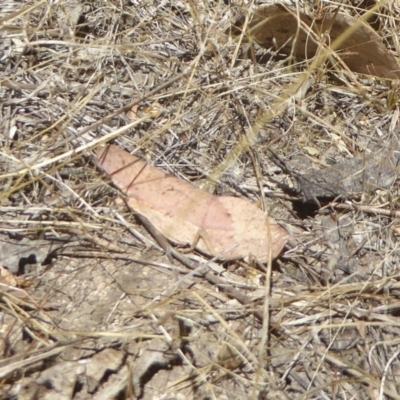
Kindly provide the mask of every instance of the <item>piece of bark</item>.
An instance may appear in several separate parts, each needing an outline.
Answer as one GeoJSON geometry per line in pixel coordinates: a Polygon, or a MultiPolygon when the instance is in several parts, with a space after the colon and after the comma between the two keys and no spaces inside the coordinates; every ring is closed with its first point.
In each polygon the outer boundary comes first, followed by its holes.
{"type": "Polygon", "coordinates": [[[97,156],[99,165],[105,172],[111,176],[113,182],[122,192],[128,196],[128,205],[136,212],[145,217],[166,237],[173,242],[182,245],[191,245],[206,254],[224,260],[231,260],[249,257],[254,257],[261,262],[266,262],[271,251],[272,258],[277,257],[283,249],[289,234],[272,219],[268,217],[254,204],[244,199],[227,196],[215,196],[175,177],[158,168],[151,166],[141,159],[128,153],[112,144],[99,150],[97,156]]]}

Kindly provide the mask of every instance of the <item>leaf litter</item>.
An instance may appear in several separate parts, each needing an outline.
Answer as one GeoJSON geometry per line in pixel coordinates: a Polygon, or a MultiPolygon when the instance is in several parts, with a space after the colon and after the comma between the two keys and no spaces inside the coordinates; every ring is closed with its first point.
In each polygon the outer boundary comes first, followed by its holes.
{"type": "MultiPolygon", "coordinates": [[[[0,160],[2,178],[1,228],[2,250],[2,263],[17,270],[23,257],[29,261],[23,273],[33,285],[20,291],[25,296],[17,298],[17,289],[5,284],[1,301],[1,398],[72,398],[76,399],[159,398],[215,399],[234,398],[398,398],[399,279],[398,274],[399,205],[397,171],[399,105],[397,100],[398,2],[380,2],[373,11],[374,23],[360,23],[355,35],[331,51],[339,30],[359,21],[365,2],[318,3],[286,2],[284,28],[264,37],[273,47],[248,35],[254,20],[265,12],[265,5],[221,2],[154,1],[67,3],[24,0],[20,2],[3,1],[0,20],[0,125],[4,135],[0,160]],[[160,248],[129,210],[115,206],[116,191],[103,181],[88,150],[113,140],[116,146],[155,163],[181,180],[199,182],[206,176],[215,176],[216,196],[203,192],[204,198],[242,198],[246,209],[253,209],[259,200],[271,216],[292,233],[282,254],[269,266],[215,258],[212,243],[184,256],[176,243],[160,248]],[[223,33],[236,31],[238,14],[244,15],[244,30],[231,37],[223,33]],[[286,182],[297,179],[300,191],[286,191],[286,182]],[[163,255],[170,245],[174,262],[163,255]],[[284,162],[276,164],[270,149],[284,162]],[[293,14],[299,15],[303,23],[299,25],[293,14]]],[[[133,209],[158,219],[167,239],[177,214],[189,233],[173,232],[177,243],[193,245],[193,236],[205,220],[213,229],[228,226],[236,232],[225,203],[218,204],[218,219],[206,218],[208,206],[198,209],[189,202],[190,213],[167,206],[173,217],[165,224],[165,210],[154,214],[154,206],[130,197],[133,209]]]]}
{"type": "Polygon", "coordinates": [[[99,150],[97,156],[99,164],[104,171],[111,176],[112,180],[119,189],[128,196],[127,204],[136,212],[144,216],[166,237],[176,243],[183,245],[193,245],[204,253],[223,260],[231,260],[248,257],[253,257],[261,262],[267,262],[270,256],[275,259],[281,252],[289,234],[271,218],[266,217],[261,209],[248,201],[233,197],[225,196],[215,196],[190,184],[172,176],[115,146],[111,145],[99,150]]]}

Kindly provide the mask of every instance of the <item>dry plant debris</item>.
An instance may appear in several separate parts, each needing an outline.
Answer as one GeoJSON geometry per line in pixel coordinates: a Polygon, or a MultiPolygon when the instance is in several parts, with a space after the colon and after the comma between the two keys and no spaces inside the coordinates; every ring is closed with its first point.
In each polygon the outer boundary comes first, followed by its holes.
{"type": "Polygon", "coordinates": [[[0,255],[7,281],[0,286],[0,397],[6,399],[280,399],[399,399],[400,274],[399,269],[400,202],[398,173],[399,135],[399,1],[287,1],[283,6],[271,1],[107,0],[77,1],[3,0],[0,9],[0,219],[0,255]],[[254,260],[221,260],[193,250],[186,254],[126,207],[115,203],[118,193],[97,169],[97,153],[110,142],[191,186],[211,188],[209,198],[239,198],[248,207],[256,202],[291,235],[281,255],[271,263],[260,264],[254,260]],[[265,10],[282,10],[270,25],[256,28],[254,22],[265,17],[265,10]],[[340,39],[342,29],[351,35],[340,39]]]}
{"type": "Polygon", "coordinates": [[[330,60],[335,65],[342,62],[352,71],[383,78],[400,79],[400,67],[396,59],[383,44],[380,36],[366,23],[362,20],[337,11],[341,8],[336,6],[336,13],[334,6],[328,7],[329,11],[325,10],[320,16],[309,15],[296,9],[292,9],[280,4],[275,4],[257,8],[252,14],[250,22],[245,26],[238,21],[235,25],[236,34],[240,34],[244,30],[245,38],[258,44],[268,49],[273,48],[280,51],[284,51],[301,59],[310,59],[319,54],[322,48],[331,48],[329,52],[330,60]]]}
{"type": "Polygon", "coordinates": [[[215,196],[190,184],[172,176],[115,146],[110,145],[99,150],[97,156],[99,164],[103,170],[109,174],[117,187],[128,196],[127,202],[132,209],[148,219],[160,233],[173,242],[183,245],[189,245],[198,249],[207,254],[222,260],[232,260],[252,257],[261,262],[266,262],[277,257],[281,253],[289,234],[271,218],[266,217],[261,209],[249,202],[239,198],[230,196],[215,196]]]}

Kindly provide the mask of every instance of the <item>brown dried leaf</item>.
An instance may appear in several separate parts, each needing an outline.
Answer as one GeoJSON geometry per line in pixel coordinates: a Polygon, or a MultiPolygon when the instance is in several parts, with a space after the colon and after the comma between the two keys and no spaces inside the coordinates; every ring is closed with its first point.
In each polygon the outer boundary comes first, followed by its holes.
{"type": "Polygon", "coordinates": [[[183,245],[194,245],[199,250],[206,254],[225,260],[229,260],[253,256],[262,262],[268,261],[270,247],[273,258],[277,257],[281,251],[288,237],[287,231],[280,227],[273,219],[266,217],[263,211],[250,202],[239,198],[224,196],[215,196],[175,177],[166,173],[160,169],[149,165],[143,160],[128,153],[113,145],[99,150],[97,156],[100,167],[111,176],[114,184],[125,194],[129,197],[128,204],[136,212],[144,216],[166,237],[176,243],[183,245]]]}
{"type": "Polygon", "coordinates": [[[128,118],[133,121],[137,119],[138,117],[138,105],[135,105],[131,107],[131,108],[127,113],[128,118]]]}
{"type": "Polygon", "coordinates": [[[17,286],[17,279],[15,275],[6,268],[5,268],[2,266],[0,266],[0,282],[10,286],[15,287],[17,286]]]}
{"type": "MultiPolygon", "coordinates": [[[[353,17],[343,13],[326,14],[322,19],[315,19],[302,12],[291,11],[278,4],[260,7],[255,10],[246,32],[247,36],[264,48],[281,48],[288,53],[292,53],[299,58],[306,59],[314,57],[320,45],[319,37],[322,37],[324,33],[329,34],[331,44],[344,32],[357,24],[357,28],[350,37],[343,41],[336,50],[349,69],[355,72],[385,78],[400,79],[400,69],[395,57],[391,55],[382,42],[380,36],[367,24],[353,17]]],[[[244,27],[235,24],[234,31],[244,27]]]]}

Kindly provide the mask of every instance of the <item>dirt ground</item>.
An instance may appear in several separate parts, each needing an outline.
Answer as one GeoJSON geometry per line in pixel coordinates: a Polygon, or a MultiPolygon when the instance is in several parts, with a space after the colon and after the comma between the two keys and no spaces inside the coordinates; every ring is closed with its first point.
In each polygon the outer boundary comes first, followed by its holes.
{"type": "MultiPolygon", "coordinates": [[[[362,75],[325,63],[313,71],[310,60],[297,60],[274,49],[265,49],[229,35],[230,28],[240,15],[250,15],[262,2],[135,0],[46,1],[42,0],[2,1],[0,8],[0,194],[0,254],[2,270],[0,285],[0,399],[164,399],[400,399],[400,280],[399,267],[400,204],[398,175],[400,159],[398,81],[362,75]],[[141,219],[126,207],[110,178],[98,169],[94,150],[106,143],[115,144],[178,177],[220,195],[240,196],[258,204],[292,235],[280,256],[268,265],[242,260],[223,262],[173,244],[166,248],[147,230],[141,219]],[[288,95],[287,88],[304,78],[304,71],[310,72],[297,91],[288,95]]],[[[373,24],[389,51],[398,56],[398,11],[395,2],[386,2],[373,24]]],[[[342,1],[341,11],[356,16],[362,13],[361,2],[342,1]]],[[[305,2],[300,5],[310,14],[318,5],[305,2]]]]}

